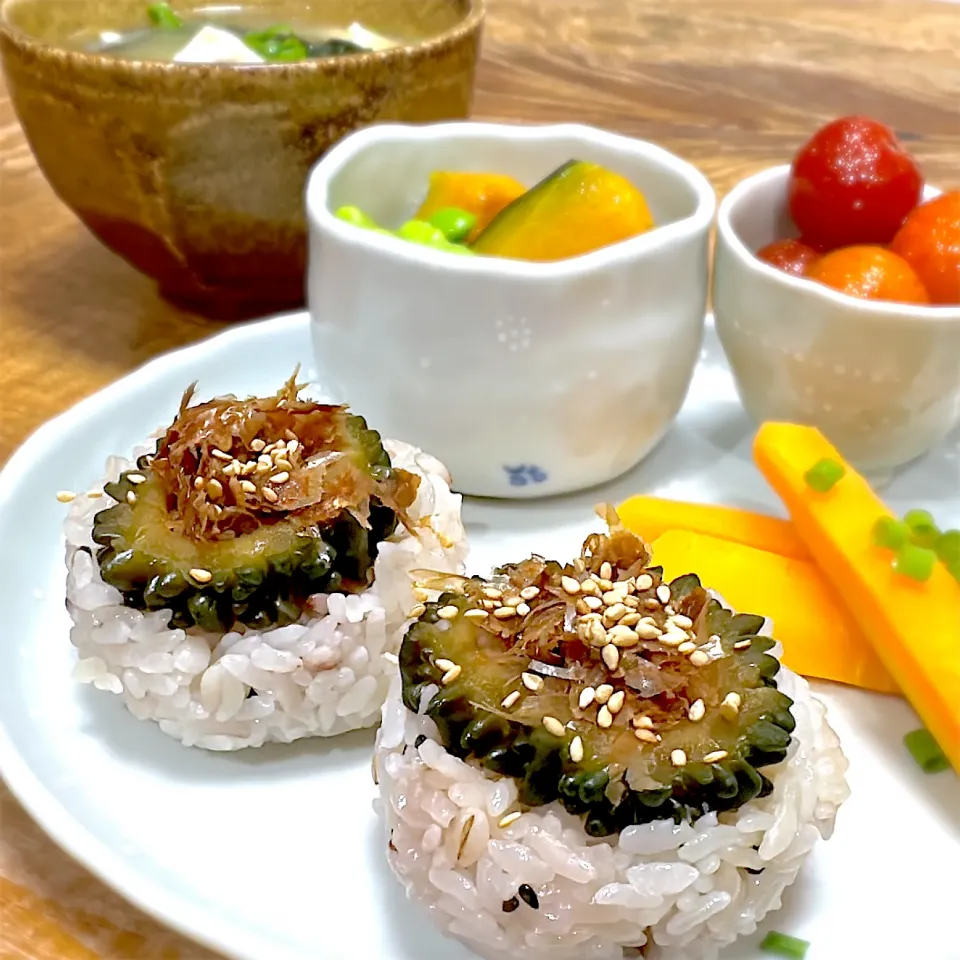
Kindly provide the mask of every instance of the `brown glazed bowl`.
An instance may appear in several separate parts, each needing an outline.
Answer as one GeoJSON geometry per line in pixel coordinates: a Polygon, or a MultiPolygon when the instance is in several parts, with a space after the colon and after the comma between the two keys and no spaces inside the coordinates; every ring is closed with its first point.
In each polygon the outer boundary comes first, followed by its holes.
{"type": "MultiPolygon", "coordinates": [[[[83,30],[123,30],[144,23],[146,0],[1,0],[0,45],[8,88],[18,117],[42,171],[58,195],[104,244],[158,282],[161,295],[211,317],[241,319],[303,305],[306,238],[303,194],[308,171],[328,147],[350,131],[380,121],[424,122],[465,118],[470,112],[484,11],[483,0],[311,0],[311,19],[343,24],[355,20],[389,36],[429,38],[384,51],[287,64],[244,66],[129,61],[70,49],[70,40],[83,30]]],[[[276,9],[280,20],[291,17],[291,0],[253,0],[257,11],[276,9]]]]}

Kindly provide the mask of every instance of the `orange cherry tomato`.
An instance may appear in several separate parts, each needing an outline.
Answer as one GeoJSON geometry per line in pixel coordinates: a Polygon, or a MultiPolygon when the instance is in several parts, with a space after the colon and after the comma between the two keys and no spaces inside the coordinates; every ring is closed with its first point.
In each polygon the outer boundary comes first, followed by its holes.
{"type": "Polygon", "coordinates": [[[757,257],[782,271],[799,276],[805,275],[812,264],[822,255],[814,249],[798,239],[777,240],[766,246],[756,253],[757,257]]]}
{"type": "Polygon", "coordinates": [[[920,279],[909,264],[901,257],[880,246],[850,246],[824,255],[811,266],[806,276],[855,298],[918,304],[928,304],[930,300],[929,294],[920,279]]]}
{"type": "Polygon", "coordinates": [[[960,305],[960,191],[953,191],[936,197],[913,210],[893,240],[890,248],[909,263],[927,288],[932,303],[960,305]]]}

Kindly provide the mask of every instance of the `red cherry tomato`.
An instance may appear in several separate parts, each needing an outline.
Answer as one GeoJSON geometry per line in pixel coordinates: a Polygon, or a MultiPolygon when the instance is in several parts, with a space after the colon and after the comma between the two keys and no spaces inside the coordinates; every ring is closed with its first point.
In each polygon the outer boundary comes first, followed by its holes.
{"type": "Polygon", "coordinates": [[[796,239],[787,239],[773,242],[760,250],[756,255],[760,259],[785,272],[800,276],[805,275],[809,267],[820,258],[821,254],[800,240],[796,239]]]}
{"type": "Polygon", "coordinates": [[[793,162],[788,189],[789,211],[801,234],[814,246],[829,250],[848,245],[889,243],[910,211],[918,204],[922,193],[923,179],[918,165],[902,147],[889,127],[867,118],[854,116],[838,119],[820,129],[798,152],[793,162]]]}

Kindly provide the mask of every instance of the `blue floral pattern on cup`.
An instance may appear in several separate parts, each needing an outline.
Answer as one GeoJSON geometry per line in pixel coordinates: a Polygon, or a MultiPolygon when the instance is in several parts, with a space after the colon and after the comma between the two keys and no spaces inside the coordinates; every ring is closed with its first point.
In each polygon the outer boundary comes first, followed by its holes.
{"type": "Polygon", "coordinates": [[[548,479],[548,474],[538,466],[532,465],[506,466],[505,464],[504,469],[507,474],[510,486],[523,486],[531,484],[538,484],[544,482],[548,479]]]}

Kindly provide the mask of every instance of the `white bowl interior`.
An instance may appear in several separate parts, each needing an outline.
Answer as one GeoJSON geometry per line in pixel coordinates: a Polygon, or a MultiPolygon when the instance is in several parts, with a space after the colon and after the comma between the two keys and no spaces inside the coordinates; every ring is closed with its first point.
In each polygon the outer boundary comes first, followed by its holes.
{"type": "Polygon", "coordinates": [[[330,178],[327,192],[327,208],[332,212],[344,205],[358,206],[385,227],[396,228],[416,212],[426,195],[431,172],[442,170],[485,172],[511,175],[529,188],[570,159],[599,163],[627,178],[644,193],[658,227],[693,216],[700,200],[694,186],[680,173],[668,154],[658,149],[627,150],[572,134],[560,134],[549,139],[515,139],[502,134],[459,131],[451,128],[445,137],[434,139],[407,139],[401,134],[366,143],[330,178]]]}

